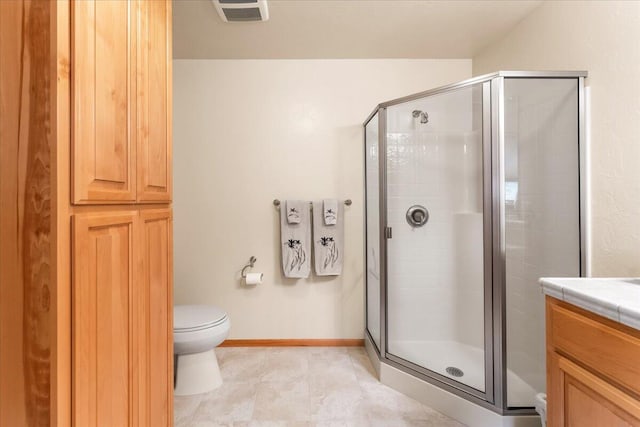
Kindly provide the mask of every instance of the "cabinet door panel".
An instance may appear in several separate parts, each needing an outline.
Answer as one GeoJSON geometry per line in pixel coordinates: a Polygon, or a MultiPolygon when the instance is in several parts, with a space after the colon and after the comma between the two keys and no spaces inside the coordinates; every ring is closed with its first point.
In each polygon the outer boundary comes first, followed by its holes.
{"type": "Polygon", "coordinates": [[[135,153],[133,141],[134,136],[132,118],[135,118],[135,103],[132,99],[132,77],[135,73],[135,55],[133,32],[135,25],[130,1],[112,0],[72,1],[72,26],[71,30],[72,50],[72,157],[73,201],[78,204],[135,202],[135,153]]]}
{"type": "Polygon", "coordinates": [[[637,360],[640,353],[640,338],[622,330],[619,325],[613,324],[607,319],[597,320],[567,307],[551,303],[548,307],[550,331],[550,342],[553,347],[586,365],[591,369],[628,388],[636,393],[640,394],[640,365],[637,360]]]}
{"type": "Polygon", "coordinates": [[[72,259],[73,277],[72,304],[73,327],[72,342],[73,373],[72,408],[74,425],[85,427],[99,426],[130,425],[131,414],[132,382],[130,375],[132,364],[131,292],[134,269],[134,225],[137,214],[133,212],[110,214],[75,214],[73,221],[73,255],[72,259]]]}
{"type": "Polygon", "coordinates": [[[550,356],[550,366],[552,377],[551,391],[550,398],[554,404],[549,406],[549,418],[550,426],[564,427],[635,426],[640,425],[640,402],[630,395],[567,359],[554,352],[550,356]]]}
{"type": "Polygon", "coordinates": [[[139,379],[140,406],[139,411],[139,426],[171,426],[173,394],[173,350],[172,343],[173,329],[172,316],[173,312],[172,289],[172,217],[170,208],[158,210],[143,210],[140,214],[140,235],[138,247],[141,259],[139,281],[136,290],[138,331],[139,379]]]}
{"type": "Polygon", "coordinates": [[[137,95],[138,105],[138,132],[137,136],[138,164],[137,170],[138,182],[138,200],[147,202],[160,201],[169,201],[171,197],[172,174],[171,167],[171,2],[167,0],[139,2],[138,53],[137,95]]]}

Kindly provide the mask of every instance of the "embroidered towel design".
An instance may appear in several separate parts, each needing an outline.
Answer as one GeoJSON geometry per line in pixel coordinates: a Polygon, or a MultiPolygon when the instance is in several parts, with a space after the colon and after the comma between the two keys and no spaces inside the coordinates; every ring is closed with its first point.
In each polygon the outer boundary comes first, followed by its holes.
{"type": "Polygon", "coordinates": [[[335,225],[338,220],[338,199],[324,199],[323,201],[324,217],[324,221],[325,225],[335,225]]]}
{"type": "Polygon", "coordinates": [[[311,227],[310,204],[305,201],[291,201],[287,200],[281,207],[280,212],[281,242],[281,252],[283,273],[286,278],[304,278],[308,277],[310,272],[311,252],[311,227]],[[298,219],[298,223],[292,223],[288,220],[291,214],[290,209],[296,207],[298,219]]]}
{"type": "Polygon", "coordinates": [[[327,248],[324,256],[323,267],[326,271],[327,268],[334,268],[336,263],[339,258],[339,250],[333,237],[327,237],[325,236],[320,238],[320,244],[327,248]]]}
{"type": "Polygon", "coordinates": [[[342,271],[344,250],[343,244],[344,238],[344,232],[343,207],[339,205],[336,211],[336,225],[325,225],[325,212],[323,208],[323,202],[314,202],[313,207],[314,258],[315,271],[318,276],[340,275],[342,271]]]}
{"type": "Polygon", "coordinates": [[[298,200],[287,200],[285,204],[287,217],[287,222],[290,224],[300,224],[301,220],[302,211],[306,202],[298,200]]]}
{"type": "Polygon", "coordinates": [[[300,240],[289,239],[288,241],[284,243],[288,250],[287,251],[286,262],[288,269],[290,272],[294,271],[299,272],[302,268],[306,262],[307,256],[303,247],[300,240]]]}

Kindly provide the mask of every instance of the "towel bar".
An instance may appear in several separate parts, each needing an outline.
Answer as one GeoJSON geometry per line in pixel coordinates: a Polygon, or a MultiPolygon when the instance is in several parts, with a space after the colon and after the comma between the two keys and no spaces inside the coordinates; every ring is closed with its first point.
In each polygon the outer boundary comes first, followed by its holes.
{"type": "MultiPolygon", "coordinates": [[[[278,207],[281,205],[281,201],[278,199],[274,199],[273,202],[274,206],[278,207]]],[[[352,204],[352,200],[350,199],[347,199],[343,201],[346,206],[350,206],[352,204]]],[[[308,202],[311,204],[312,206],[312,202],[308,202]]]]}

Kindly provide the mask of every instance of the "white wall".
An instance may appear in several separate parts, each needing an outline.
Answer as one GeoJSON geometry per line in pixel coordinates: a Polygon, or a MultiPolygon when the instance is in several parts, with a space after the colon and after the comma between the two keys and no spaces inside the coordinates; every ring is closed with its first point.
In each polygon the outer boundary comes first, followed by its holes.
{"type": "Polygon", "coordinates": [[[473,70],[475,75],[503,69],[576,69],[589,71],[588,83],[591,93],[591,125],[592,239],[592,272],[594,276],[636,276],[640,274],[640,9],[640,1],[554,1],[544,3],[517,26],[502,40],[492,45],[473,59],[473,70]]]}
{"type": "Polygon", "coordinates": [[[364,329],[363,265],[363,121],[378,102],[468,78],[471,74],[471,60],[175,60],[174,65],[175,303],[215,303],[227,310],[232,320],[231,338],[360,338],[364,329]],[[343,275],[336,278],[283,279],[280,266],[278,213],[272,204],[273,199],[299,198],[311,200],[325,197],[350,198],[355,202],[345,212],[346,230],[345,265],[343,275]],[[239,280],[239,271],[251,254],[259,258],[254,271],[265,272],[265,283],[255,288],[244,288],[239,280]]]}

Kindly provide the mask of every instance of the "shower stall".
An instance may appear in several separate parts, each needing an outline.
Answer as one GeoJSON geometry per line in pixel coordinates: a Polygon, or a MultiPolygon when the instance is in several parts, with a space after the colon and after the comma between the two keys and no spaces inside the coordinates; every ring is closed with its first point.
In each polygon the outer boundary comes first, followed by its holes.
{"type": "Polygon", "coordinates": [[[585,72],[499,72],[379,104],[365,122],[365,161],[366,339],[382,364],[386,364],[501,415],[532,414],[536,394],[545,391],[545,326],[544,299],[538,284],[538,277],[586,276],[584,161],[585,72]]]}

